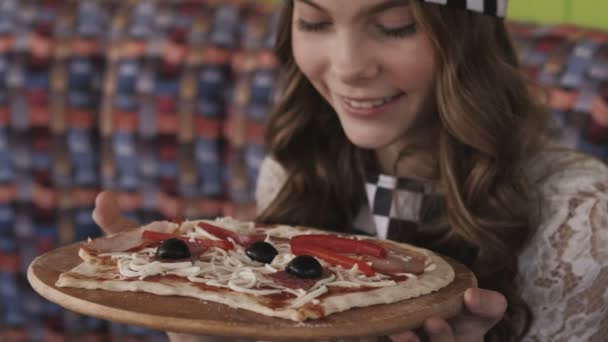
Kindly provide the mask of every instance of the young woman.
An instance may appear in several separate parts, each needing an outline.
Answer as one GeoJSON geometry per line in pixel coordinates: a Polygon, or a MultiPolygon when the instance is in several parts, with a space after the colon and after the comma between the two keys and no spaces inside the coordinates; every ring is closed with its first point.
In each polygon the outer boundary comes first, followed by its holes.
{"type": "MultiPolygon", "coordinates": [[[[284,70],[283,94],[267,126],[268,157],[262,165],[256,194],[260,212],[259,221],[315,226],[331,230],[365,232],[426,247],[454,257],[471,267],[479,278],[480,289],[470,289],[465,293],[463,313],[450,320],[430,318],[419,332],[406,332],[391,337],[393,341],[418,341],[423,335],[431,341],[554,341],[565,340],[600,341],[608,330],[608,267],[608,169],[600,162],[571,151],[555,148],[542,138],[548,121],[544,108],[536,101],[518,67],[517,59],[501,16],[505,14],[506,0],[482,1],[422,0],[286,0],[282,11],[276,52],[284,70]]],[[[117,231],[132,224],[119,214],[111,193],[100,194],[94,216],[105,231],[117,231]]]]}

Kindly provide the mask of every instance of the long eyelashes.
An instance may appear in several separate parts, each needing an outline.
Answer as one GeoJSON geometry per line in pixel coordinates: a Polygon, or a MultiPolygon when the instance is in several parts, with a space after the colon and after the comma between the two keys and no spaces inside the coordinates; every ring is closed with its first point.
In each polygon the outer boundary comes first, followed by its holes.
{"type": "MultiPolygon", "coordinates": [[[[391,38],[403,38],[413,34],[417,32],[417,25],[414,23],[401,27],[395,28],[388,28],[378,24],[375,26],[381,34],[391,38]]],[[[307,32],[322,32],[330,28],[332,24],[331,22],[322,21],[320,22],[312,22],[306,21],[302,19],[298,19],[296,22],[298,29],[307,32]]]]}
{"type": "Polygon", "coordinates": [[[413,24],[409,24],[405,26],[396,28],[387,28],[380,25],[377,25],[377,27],[380,31],[383,34],[389,37],[400,38],[406,37],[415,33],[416,33],[417,29],[417,26],[414,22],[413,24]]]}
{"type": "Polygon", "coordinates": [[[328,28],[332,25],[328,22],[309,22],[302,19],[298,19],[297,21],[297,25],[300,30],[311,32],[318,32],[328,28]]]}

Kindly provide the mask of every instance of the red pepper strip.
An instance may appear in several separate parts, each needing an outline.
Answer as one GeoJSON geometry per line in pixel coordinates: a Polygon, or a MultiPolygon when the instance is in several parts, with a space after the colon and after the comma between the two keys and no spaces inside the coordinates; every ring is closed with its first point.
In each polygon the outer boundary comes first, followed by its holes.
{"type": "MultiPolygon", "coordinates": [[[[195,238],[195,243],[202,245],[206,247],[217,247],[226,250],[230,250],[234,249],[234,245],[229,241],[225,240],[219,240],[203,239],[195,238]]],[[[185,238],[186,241],[189,238],[185,238]]]]}
{"type": "Polygon", "coordinates": [[[230,238],[237,242],[239,241],[239,234],[230,230],[213,225],[203,222],[199,222],[197,226],[203,229],[209,233],[217,237],[222,239],[226,239],[230,238]]]}
{"type": "Polygon", "coordinates": [[[351,269],[355,264],[358,265],[358,269],[367,276],[373,276],[375,273],[371,266],[364,262],[342,255],[333,252],[318,246],[307,246],[298,244],[296,245],[292,244],[291,247],[292,253],[296,255],[309,255],[324,260],[333,265],[339,265],[347,269],[351,269]]]}
{"type": "Polygon", "coordinates": [[[359,255],[370,255],[379,258],[387,258],[387,252],[385,248],[381,246],[368,241],[360,240],[350,238],[340,237],[335,235],[313,234],[308,235],[300,235],[292,238],[292,244],[303,245],[313,245],[325,248],[335,252],[344,253],[353,253],[359,255]]]}
{"type": "MultiPolygon", "coordinates": [[[[142,237],[144,239],[159,241],[166,240],[172,238],[177,238],[183,240],[187,242],[192,243],[189,237],[152,231],[147,231],[147,230],[143,232],[142,237]]],[[[235,247],[233,245],[230,241],[224,240],[217,240],[203,239],[195,238],[193,243],[207,247],[217,247],[226,250],[231,250],[235,247]]]]}
{"type": "Polygon", "coordinates": [[[227,240],[229,238],[243,246],[249,246],[255,242],[265,240],[265,235],[261,234],[242,234],[204,222],[199,222],[197,226],[201,228],[209,233],[219,238],[227,240]]]}

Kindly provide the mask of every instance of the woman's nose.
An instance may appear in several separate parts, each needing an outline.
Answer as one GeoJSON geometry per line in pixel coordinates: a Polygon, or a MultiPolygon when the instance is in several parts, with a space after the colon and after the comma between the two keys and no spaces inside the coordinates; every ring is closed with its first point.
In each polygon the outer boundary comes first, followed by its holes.
{"type": "Polygon", "coordinates": [[[354,38],[343,39],[332,48],[330,52],[330,72],[339,80],[345,83],[354,83],[372,79],[377,76],[380,71],[380,67],[373,55],[373,51],[367,51],[363,43],[359,42],[354,38]]]}

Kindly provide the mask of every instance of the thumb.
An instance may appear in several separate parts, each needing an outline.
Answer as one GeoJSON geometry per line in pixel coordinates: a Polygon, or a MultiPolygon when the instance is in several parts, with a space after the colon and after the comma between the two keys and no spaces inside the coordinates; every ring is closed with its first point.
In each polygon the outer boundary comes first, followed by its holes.
{"type": "Polygon", "coordinates": [[[115,233],[126,230],[133,229],[139,225],[125,216],[121,214],[117,196],[113,193],[109,191],[103,191],[97,195],[95,202],[95,208],[92,215],[95,222],[105,233],[115,233]]]}
{"type": "Polygon", "coordinates": [[[451,322],[455,334],[459,340],[468,341],[483,341],[483,336],[497,324],[503,317],[507,307],[507,300],[501,293],[493,291],[476,288],[470,288],[465,291],[464,298],[464,305],[466,308],[462,314],[455,317],[451,322]]]}
{"type": "Polygon", "coordinates": [[[494,324],[502,319],[507,309],[507,301],[504,295],[498,292],[494,291],[477,288],[470,288],[465,292],[464,299],[465,307],[474,315],[485,319],[494,324]]]}

